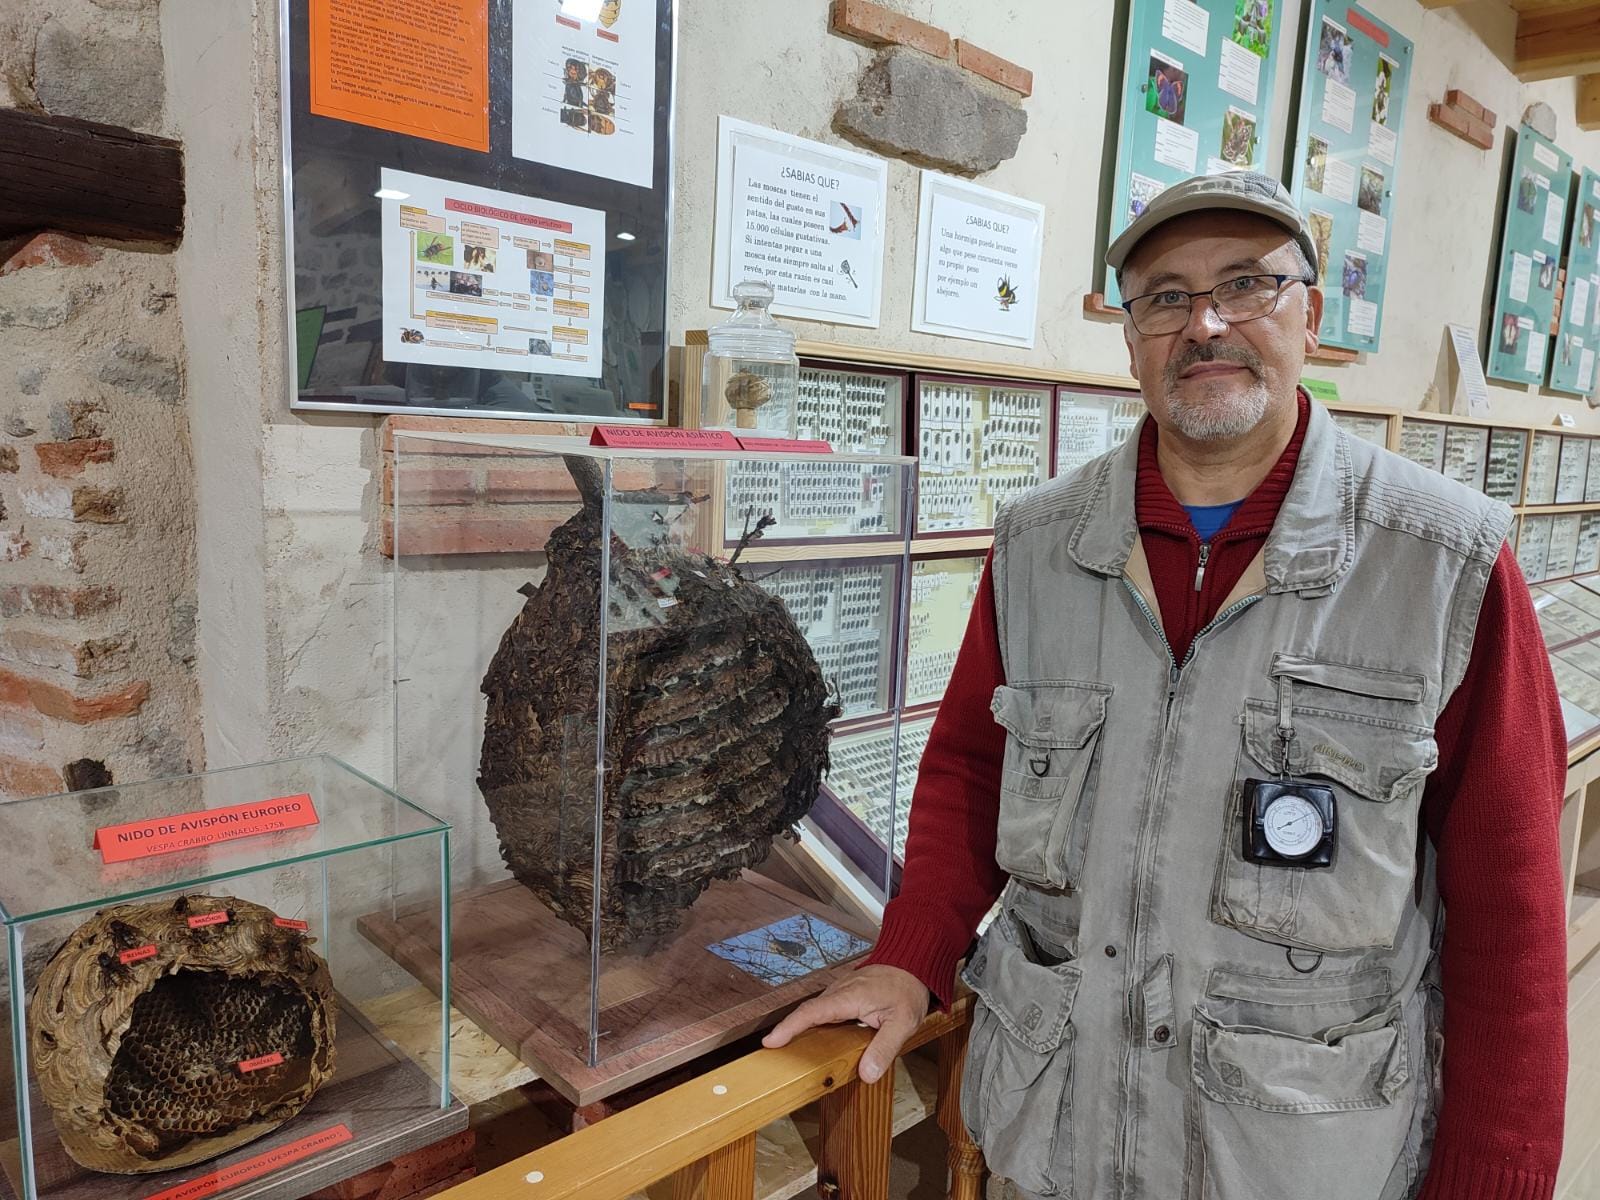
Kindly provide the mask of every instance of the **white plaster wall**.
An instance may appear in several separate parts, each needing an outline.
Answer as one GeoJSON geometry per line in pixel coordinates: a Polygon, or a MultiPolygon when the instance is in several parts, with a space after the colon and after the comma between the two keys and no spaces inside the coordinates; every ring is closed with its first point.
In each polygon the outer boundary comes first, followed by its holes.
{"type": "MultiPolygon", "coordinates": [[[[170,119],[187,144],[192,217],[180,260],[200,508],[201,660],[209,763],[324,749],[383,779],[395,779],[390,690],[390,563],[376,554],[377,417],[289,413],[285,389],[275,0],[165,0],[161,10],[171,89],[170,119]]],[[[1571,81],[1522,87],[1508,71],[1513,29],[1497,0],[1426,13],[1414,0],[1368,0],[1371,9],[1418,44],[1397,193],[1384,351],[1353,367],[1312,367],[1310,374],[1336,379],[1345,399],[1417,408],[1434,379],[1445,322],[1481,323],[1502,182],[1505,133],[1531,99],[1547,99],[1561,119],[1558,141],[1582,164],[1600,165],[1600,136],[1575,133],[1571,81]],[[1483,153],[1426,122],[1427,105],[1457,83],[1500,115],[1501,147],[1483,153]]],[[[892,160],[882,326],[874,331],[801,323],[802,337],[1112,374],[1127,367],[1119,326],[1084,318],[1081,297],[1093,285],[1109,86],[1114,0],[996,6],[986,0],[901,0],[893,5],[1035,70],[1029,129],[1016,156],[980,182],[1044,202],[1048,209],[1038,347],[1023,352],[909,332],[919,171],[892,160]]],[[[722,318],[709,304],[717,116],[721,112],[832,143],[831,117],[873,52],[827,32],[827,0],[681,0],[670,321],[673,338],[722,318]]],[[[471,873],[495,869],[472,779],[482,713],[475,683],[518,599],[510,591],[527,576],[519,565],[481,574],[481,561],[434,568],[403,608],[411,615],[432,604],[432,620],[402,622],[403,676],[412,680],[403,743],[424,770],[406,790],[469,826],[457,863],[471,873]]],[[[1493,386],[1496,409],[1510,420],[1548,422],[1557,411],[1574,412],[1581,428],[1600,429],[1600,412],[1528,389],[1493,386]]],[[[1281,55],[1272,162],[1285,141],[1294,52],[1281,55]]],[[[1298,26],[1305,0],[1285,0],[1284,27],[1298,26]]]]}

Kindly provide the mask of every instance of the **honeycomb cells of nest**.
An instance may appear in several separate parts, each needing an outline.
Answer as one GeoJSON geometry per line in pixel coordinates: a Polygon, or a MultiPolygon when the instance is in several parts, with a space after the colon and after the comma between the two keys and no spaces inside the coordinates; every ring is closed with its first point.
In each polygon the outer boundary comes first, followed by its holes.
{"type": "Polygon", "coordinates": [[[310,1008],[304,997],[288,989],[264,984],[250,977],[227,976],[217,972],[186,970],[165,977],[135,1001],[130,1025],[122,1040],[106,1082],[106,1099],[110,1110],[155,1132],[165,1154],[195,1137],[225,1133],[260,1117],[276,1103],[305,1084],[313,1042],[310,1008]],[[284,1056],[283,1064],[241,1073],[239,1063],[276,1053],[284,1056]]]}

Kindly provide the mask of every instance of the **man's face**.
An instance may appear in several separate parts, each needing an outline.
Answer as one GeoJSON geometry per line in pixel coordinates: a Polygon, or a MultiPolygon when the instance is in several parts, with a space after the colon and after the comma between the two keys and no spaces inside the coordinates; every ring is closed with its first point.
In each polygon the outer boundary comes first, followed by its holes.
{"type": "MultiPolygon", "coordinates": [[[[1317,347],[1323,300],[1321,289],[1292,283],[1285,288],[1275,309],[1263,317],[1231,325],[1220,318],[1208,297],[1196,298],[1186,326],[1176,332],[1149,337],[1124,320],[1131,370],[1157,425],[1197,442],[1240,439],[1258,426],[1275,405],[1292,405],[1306,354],[1317,347]]],[[[1165,222],[1141,240],[1124,266],[1122,292],[1128,299],[1164,290],[1203,291],[1240,276],[1272,274],[1303,275],[1303,266],[1289,234],[1274,223],[1255,214],[1215,211],[1187,215],[1165,222]]]]}

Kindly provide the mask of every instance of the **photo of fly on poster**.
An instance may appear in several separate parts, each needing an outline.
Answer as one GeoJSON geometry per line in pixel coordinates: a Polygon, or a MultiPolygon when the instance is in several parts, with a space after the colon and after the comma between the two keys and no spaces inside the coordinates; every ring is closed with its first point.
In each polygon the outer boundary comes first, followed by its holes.
{"type": "MultiPolygon", "coordinates": [[[[1131,0],[1112,206],[1107,223],[1108,244],[1164,189],[1193,175],[1265,169],[1277,48],[1281,40],[1281,0],[1131,0]]],[[[1115,279],[1108,274],[1103,290],[1109,303],[1121,302],[1115,279]]]]}
{"type": "Polygon", "coordinates": [[[1555,349],[1550,358],[1548,386],[1553,390],[1587,398],[1595,392],[1596,353],[1600,346],[1600,227],[1600,174],[1586,168],[1581,174],[1575,196],[1570,204],[1564,296],[1555,349]]]}
{"type": "Polygon", "coordinates": [[[1541,385],[1545,379],[1549,336],[1555,303],[1554,292],[1566,223],[1567,203],[1572,184],[1571,158],[1525,123],[1519,129],[1505,204],[1494,310],[1488,333],[1489,349],[1486,376],[1514,383],[1541,385]]]}
{"type": "Polygon", "coordinates": [[[1379,349],[1391,238],[1391,222],[1414,45],[1364,9],[1345,0],[1314,0],[1309,8],[1291,192],[1307,217],[1317,252],[1316,272],[1326,298],[1320,338],[1322,345],[1360,351],[1379,349]]]}

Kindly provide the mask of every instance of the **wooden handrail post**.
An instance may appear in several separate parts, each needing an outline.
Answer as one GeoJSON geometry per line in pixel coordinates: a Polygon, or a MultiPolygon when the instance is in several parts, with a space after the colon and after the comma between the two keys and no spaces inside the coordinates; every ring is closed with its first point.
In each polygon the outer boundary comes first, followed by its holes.
{"type": "Polygon", "coordinates": [[[672,1200],[752,1200],[755,1188],[756,1144],[755,1134],[749,1134],[713,1151],[705,1157],[679,1170],[673,1177],[672,1200]]]}
{"type": "Polygon", "coordinates": [[[866,1084],[856,1077],[821,1097],[819,1121],[818,1195],[836,1200],[888,1200],[892,1131],[894,1072],[892,1067],[876,1083],[866,1084]]]}
{"type": "Polygon", "coordinates": [[[971,1138],[960,1112],[960,1100],[970,1024],[965,1022],[938,1039],[938,1085],[935,1116],[948,1142],[947,1159],[950,1172],[949,1200],[981,1200],[986,1172],[981,1150],[971,1138]]]}

